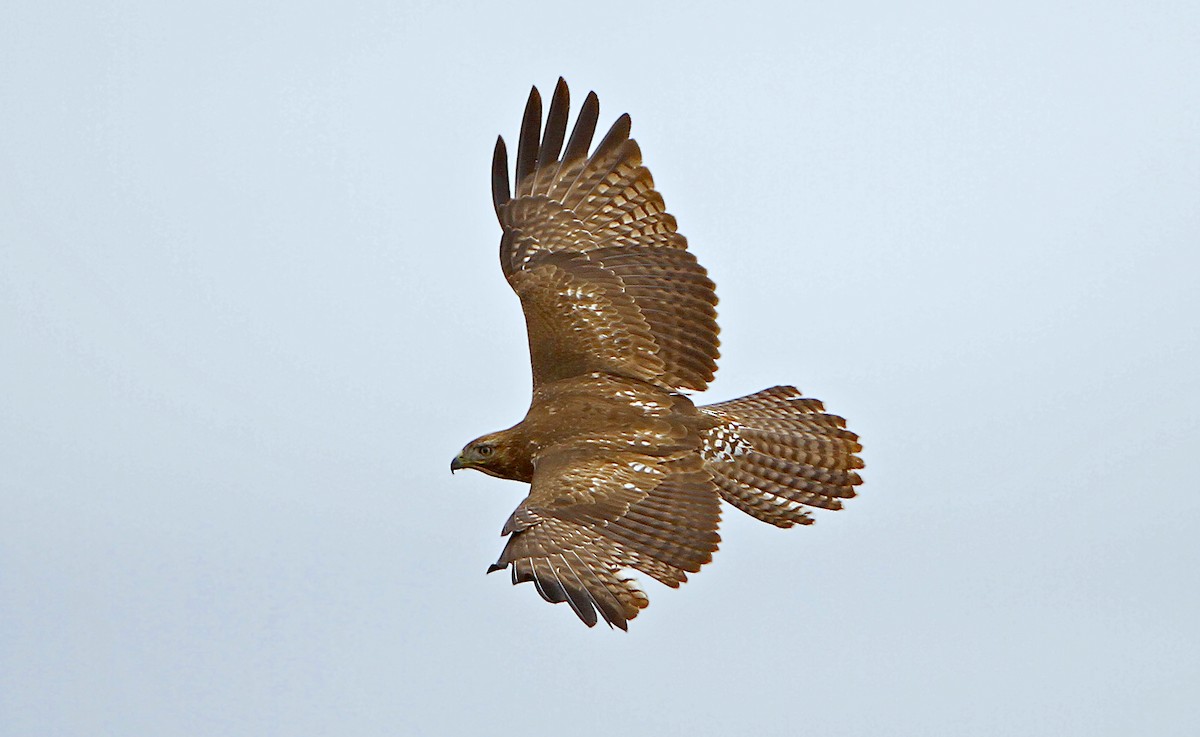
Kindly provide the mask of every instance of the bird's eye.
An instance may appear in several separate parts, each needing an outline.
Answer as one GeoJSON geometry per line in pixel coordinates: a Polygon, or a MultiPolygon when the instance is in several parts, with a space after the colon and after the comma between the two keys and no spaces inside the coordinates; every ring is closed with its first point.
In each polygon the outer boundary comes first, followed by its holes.
{"type": "Polygon", "coordinates": [[[480,445],[477,450],[480,456],[486,457],[491,455],[493,451],[493,447],[489,445],[480,445]]]}

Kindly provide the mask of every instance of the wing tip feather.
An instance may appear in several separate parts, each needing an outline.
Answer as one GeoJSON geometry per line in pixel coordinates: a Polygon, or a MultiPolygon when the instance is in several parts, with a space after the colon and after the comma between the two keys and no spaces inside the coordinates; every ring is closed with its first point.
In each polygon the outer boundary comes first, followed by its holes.
{"type": "Polygon", "coordinates": [[[594,135],[599,116],[599,102],[597,94],[593,91],[589,91],[579,112],[572,132],[562,156],[563,162],[573,162],[586,158],[594,135]]]}
{"type": "Polygon", "coordinates": [[[523,187],[529,174],[535,170],[540,146],[542,107],[540,93],[535,84],[531,89],[525,108],[522,120],[517,156],[515,181],[518,191],[523,191],[523,187]]]}
{"type": "Polygon", "coordinates": [[[536,163],[537,170],[541,170],[557,162],[565,137],[570,108],[570,100],[569,89],[564,79],[560,76],[551,99],[536,163]]]}
{"type": "Polygon", "coordinates": [[[492,175],[492,191],[494,208],[498,218],[501,209],[511,198],[511,193],[508,170],[507,148],[502,135],[498,135],[493,152],[492,175]]]}

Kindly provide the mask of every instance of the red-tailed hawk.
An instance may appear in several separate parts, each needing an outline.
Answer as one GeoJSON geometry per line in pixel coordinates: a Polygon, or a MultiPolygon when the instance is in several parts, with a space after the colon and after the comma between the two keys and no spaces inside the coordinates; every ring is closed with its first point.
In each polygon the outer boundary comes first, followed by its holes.
{"type": "Polygon", "coordinates": [[[649,600],[626,571],[633,569],[675,588],[710,560],[719,543],[720,500],[779,528],[812,523],[808,507],[838,510],[860,482],[859,441],[842,420],[792,387],[774,387],[743,398],[697,407],[682,391],[703,391],[715,375],[718,347],[714,286],[687,246],[630,137],[630,116],[622,115],[589,154],[598,118],[598,97],[590,92],[567,139],[568,87],[560,78],[542,129],[541,97],[534,87],[525,108],[515,165],[515,187],[511,192],[504,138],[497,140],[492,167],[493,203],[503,231],[500,247],[501,268],[525,312],[532,365],[533,397],[527,416],[517,426],[471,440],[450,465],[530,483],[530,493],[503,525],[508,544],[489,572],[511,567],[513,583],[532,582],[546,601],[568,604],[589,627],[600,618],[623,630],[649,600]]]}

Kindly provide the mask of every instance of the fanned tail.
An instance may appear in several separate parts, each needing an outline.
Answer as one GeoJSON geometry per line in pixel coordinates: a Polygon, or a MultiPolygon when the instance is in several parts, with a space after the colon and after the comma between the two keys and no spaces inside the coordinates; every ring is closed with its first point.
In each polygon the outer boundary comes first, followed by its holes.
{"type": "Polygon", "coordinates": [[[862,479],[855,471],[865,465],[856,454],[863,449],[856,434],[846,429],[844,418],[825,413],[823,405],[818,399],[806,398],[794,387],[776,386],[748,396],[698,408],[720,422],[706,434],[703,455],[724,500],[757,519],[785,528],[798,524],[812,524],[808,508],[841,509],[843,499],[852,498],[862,479]]]}

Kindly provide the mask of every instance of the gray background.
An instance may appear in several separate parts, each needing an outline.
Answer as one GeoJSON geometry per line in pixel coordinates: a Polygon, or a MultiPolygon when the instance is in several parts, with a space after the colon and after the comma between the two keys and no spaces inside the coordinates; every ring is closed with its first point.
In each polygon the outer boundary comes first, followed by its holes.
{"type": "Polygon", "coordinates": [[[637,5],[243,4],[17,2],[4,7],[0,35],[0,732],[6,735],[641,735],[1195,735],[1200,728],[1198,419],[1200,216],[1200,13],[1193,2],[932,4],[637,5]],[[791,382],[845,416],[864,438],[867,482],[859,499],[810,528],[778,531],[727,509],[717,560],[678,592],[647,582],[653,605],[625,633],[585,629],[570,612],[484,571],[503,545],[497,534],[523,487],[446,467],[465,440],[518,421],[528,403],[528,361],[519,306],[499,273],[487,173],[495,134],[514,140],[529,84],[549,89],[558,75],[601,96],[603,126],[626,110],[667,204],[719,286],[724,359],[710,401],[791,382]]]}

